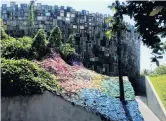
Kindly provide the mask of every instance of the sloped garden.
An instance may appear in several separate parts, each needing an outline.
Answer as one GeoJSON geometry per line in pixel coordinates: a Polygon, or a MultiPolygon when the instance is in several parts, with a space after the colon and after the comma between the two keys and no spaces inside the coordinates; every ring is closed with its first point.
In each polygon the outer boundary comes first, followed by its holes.
{"type": "Polygon", "coordinates": [[[143,118],[139,111],[137,101],[136,103],[135,98],[134,91],[127,77],[124,77],[125,103],[120,101],[119,96],[119,82],[117,77],[111,77],[104,75],[99,74],[91,70],[86,69],[77,57],[75,53],[75,49],[70,46],[70,43],[61,43],[62,36],[59,28],[55,27],[52,31],[47,41],[46,36],[44,30],[39,30],[34,38],[25,37],[17,39],[6,35],[6,33],[1,41],[2,45],[2,62],[1,66],[2,70],[2,96],[10,96],[25,95],[42,94],[46,90],[54,93],[73,103],[74,105],[78,105],[83,107],[90,111],[100,115],[106,120],[117,121],[127,121],[131,120],[136,121],[143,121],[143,118]]]}

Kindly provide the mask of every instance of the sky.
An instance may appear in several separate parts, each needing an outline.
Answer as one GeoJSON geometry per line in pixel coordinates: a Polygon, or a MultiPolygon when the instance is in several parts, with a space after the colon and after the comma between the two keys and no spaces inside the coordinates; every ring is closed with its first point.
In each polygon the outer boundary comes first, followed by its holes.
{"type": "MultiPolygon", "coordinates": [[[[90,12],[94,13],[98,12],[104,14],[110,14],[111,16],[111,11],[108,7],[108,5],[112,5],[110,4],[115,1],[111,0],[37,0],[36,3],[40,3],[50,5],[66,6],[70,6],[74,8],[75,10],[79,11],[84,10],[88,10],[90,12]]],[[[152,57],[151,52],[151,50],[141,43],[141,55],[140,59],[141,71],[144,69],[148,69],[153,70],[156,68],[156,64],[155,63],[151,63],[151,59],[150,58],[152,57]]],[[[130,19],[131,18],[125,16],[124,19],[124,21],[128,22],[133,25],[134,25],[134,21],[130,19]]],[[[29,3],[30,0],[14,0],[17,4],[24,3],[29,3]]],[[[162,55],[164,56],[163,59],[160,59],[160,64],[166,64],[166,54],[162,55]]],[[[9,4],[11,0],[1,0],[2,5],[4,3],[5,3],[9,4]]],[[[166,38],[163,38],[162,41],[166,41],[166,38]]]]}

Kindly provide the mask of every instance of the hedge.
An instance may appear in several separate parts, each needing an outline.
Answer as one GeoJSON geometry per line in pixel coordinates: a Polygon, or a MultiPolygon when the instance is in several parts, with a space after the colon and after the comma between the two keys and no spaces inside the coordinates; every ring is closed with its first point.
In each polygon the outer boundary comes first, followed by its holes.
{"type": "Polygon", "coordinates": [[[4,59],[3,57],[1,67],[2,71],[1,78],[1,90],[2,96],[13,96],[22,95],[41,94],[44,90],[55,91],[58,89],[58,88],[55,77],[43,69],[39,67],[34,63],[25,59],[16,60],[8,59],[4,59]]]}
{"type": "Polygon", "coordinates": [[[17,39],[12,37],[10,37],[10,38],[2,40],[1,43],[2,47],[1,48],[2,57],[7,58],[7,59],[10,58],[18,59],[23,58],[29,58],[30,56],[30,54],[29,54],[32,44],[32,38],[28,37],[25,37],[17,39]]]}

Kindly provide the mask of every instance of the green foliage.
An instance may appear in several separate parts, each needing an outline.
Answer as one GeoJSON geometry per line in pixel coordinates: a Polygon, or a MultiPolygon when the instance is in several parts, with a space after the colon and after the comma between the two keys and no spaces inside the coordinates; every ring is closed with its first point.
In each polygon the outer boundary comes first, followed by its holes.
{"type": "Polygon", "coordinates": [[[150,77],[150,81],[151,80],[153,85],[156,90],[156,91],[158,94],[161,100],[164,105],[165,109],[166,107],[166,92],[165,94],[166,90],[166,75],[160,75],[156,76],[150,77]]]}
{"type": "Polygon", "coordinates": [[[154,56],[152,58],[151,56],[151,61],[154,62],[156,62],[156,65],[159,66],[160,64],[159,65],[159,60],[157,59],[162,59],[163,58],[162,54],[164,54],[166,50],[165,48],[165,46],[166,48],[165,43],[157,43],[159,44],[155,44],[151,54],[154,56]]]}
{"type": "Polygon", "coordinates": [[[166,74],[166,65],[162,65],[158,67],[155,69],[153,76],[154,75],[162,75],[166,74]]]}
{"type": "Polygon", "coordinates": [[[114,18],[112,17],[110,17],[106,19],[105,22],[108,23],[114,18]]]}
{"type": "Polygon", "coordinates": [[[67,55],[74,53],[75,53],[75,49],[70,46],[71,45],[67,43],[63,45],[62,44],[60,51],[61,49],[62,54],[66,57],[67,57],[67,55]]]}
{"type": "Polygon", "coordinates": [[[166,40],[163,44],[162,50],[163,49],[166,53],[166,40]]]}
{"type": "Polygon", "coordinates": [[[35,1],[31,0],[33,1],[30,1],[28,13],[28,35],[32,37],[34,36],[34,22],[35,14],[34,5],[35,1]]]}
{"type": "Polygon", "coordinates": [[[126,15],[128,15],[132,18],[134,18],[136,24],[135,25],[135,26],[140,34],[143,42],[145,44],[152,49],[155,49],[155,52],[152,52],[156,55],[152,58],[152,61],[159,65],[157,60],[161,57],[157,58],[157,56],[158,52],[156,50],[160,51],[161,50],[157,48],[161,48],[161,38],[165,38],[166,36],[166,13],[166,4],[165,2],[157,1],[128,1],[126,5],[123,5],[121,12],[126,15]],[[160,38],[159,36],[160,34],[160,38]]]}
{"type": "MultiPolygon", "coordinates": [[[[113,16],[110,17],[105,20],[107,24],[108,22],[110,25],[109,24],[109,29],[106,33],[106,34],[110,40],[115,34],[118,34],[118,33],[121,34],[121,31],[126,30],[127,30],[126,24],[124,23],[123,18],[123,13],[121,12],[123,9],[124,8],[119,1],[114,2],[116,3],[112,3],[112,5],[108,6],[114,13],[113,16]]],[[[120,35],[116,35],[118,36],[120,35]]]]}
{"type": "Polygon", "coordinates": [[[18,41],[22,43],[23,46],[27,49],[31,48],[32,42],[32,38],[30,37],[25,36],[21,38],[18,38],[18,41]]]}
{"type": "Polygon", "coordinates": [[[4,28],[1,27],[1,40],[9,38],[9,35],[7,35],[4,29],[4,28]]]}
{"type": "Polygon", "coordinates": [[[5,27],[2,20],[0,19],[1,32],[1,40],[9,38],[10,36],[6,34],[5,30],[4,29],[5,27]]]}
{"type": "Polygon", "coordinates": [[[76,45],[75,35],[74,34],[70,34],[68,39],[67,42],[68,43],[72,46],[70,47],[74,47],[75,43],[76,45]]]}
{"type": "Polygon", "coordinates": [[[47,72],[43,69],[38,67],[37,65],[32,62],[28,61],[24,59],[18,60],[6,59],[2,59],[1,70],[2,68],[1,81],[1,90],[2,96],[7,96],[24,95],[39,94],[43,92],[45,90],[55,91],[57,88],[55,77],[47,72]]]}
{"type": "Polygon", "coordinates": [[[141,73],[141,75],[146,76],[152,74],[152,72],[150,70],[146,69],[144,69],[141,73]]]}
{"type": "Polygon", "coordinates": [[[166,18],[165,14],[166,10],[165,8],[166,4],[165,2],[155,1],[146,1],[148,2],[140,1],[128,1],[126,6],[125,7],[124,14],[126,14],[134,18],[136,23],[135,25],[140,33],[143,39],[142,40],[145,44],[153,48],[154,45],[161,42],[161,39],[156,35],[161,35],[162,38],[162,35],[166,34],[166,28],[165,26],[166,22],[166,18]]]}
{"type": "Polygon", "coordinates": [[[106,33],[106,34],[110,40],[112,37],[112,33],[114,33],[110,30],[109,29],[106,33]]]}
{"type": "Polygon", "coordinates": [[[121,5],[119,1],[114,1],[116,2],[111,4],[113,5],[109,6],[108,6],[111,10],[115,12],[113,16],[113,17],[108,18],[107,21],[107,22],[111,24],[111,26],[109,26],[109,30],[106,33],[109,39],[114,35],[116,34],[117,36],[118,45],[117,46],[118,64],[119,77],[120,93],[120,98],[121,100],[125,100],[124,93],[124,88],[122,75],[121,62],[121,57],[122,59],[121,52],[121,39],[120,37],[123,30],[127,30],[127,28],[123,20],[123,15],[121,11],[123,7],[123,5],[121,5]]]}
{"type": "Polygon", "coordinates": [[[51,32],[50,36],[48,40],[49,40],[49,42],[48,46],[52,48],[60,48],[60,47],[62,43],[62,37],[60,29],[57,25],[56,28],[55,26],[51,32]]]}
{"type": "Polygon", "coordinates": [[[5,27],[3,23],[3,21],[0,17],[0,24],[3,29],[5,27]]]}
{"type": "Polygon", "coordinates": [[[46,40],[46,35],[44,31],[45,30],[39,30],[35,37],[34,37],[32,42],[32,38],[28,37],[25,37],[27,36],[21,38],[15,39],[17,38],[10,37],[1,41],[2,47],[1,46],[2,52],[2,57],[7,58],[11,58],[18,59],[23,58],[32,59],[36,58],[34,59],[39,59],[45,55],[46,53],[46,47],[48,42],[46,40]]]}
{"type": "Polygon", "coordinates": [[[2,41],[1,42],[1,51],[2,57],[7,58],[13,58],[17,59],[22,58],[29,58],[30,54],[29,56],[29,52],[32,44],[32,39],[28,37],[24,37],[22,38],[16,39],[12,37],[11,37],[7,39],[5,39],[2,41]]]}
{"type": "Polygon", "coordinates": [[[161,10],[165,7],[161,6],[158,6],[154,8],[152,12],[150,12],[149,16],[154,16],[158,14],[160,11],[161,13],[161,10]]]}
{"type": "Polygon", "coordinates": [[[32,51],[34,56],[38,59],[39,59],[45,55],[46,53],[46,49],[47,43],[48,43],[46,39],[46,35],[44,30],[40,29],[36,35],[35,36],[33,40],[32,47],[32,51]]]}

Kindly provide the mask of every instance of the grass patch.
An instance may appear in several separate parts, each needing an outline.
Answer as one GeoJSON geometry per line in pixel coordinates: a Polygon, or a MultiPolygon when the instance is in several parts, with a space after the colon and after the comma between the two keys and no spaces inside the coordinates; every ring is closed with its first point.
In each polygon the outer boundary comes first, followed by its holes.
{"type": "Polygon", "coordinates": [[[166,110],[166,75],[160,75],[158,76],[151,76],[150,79],[151,80],[153,85],[157,92],[166,110]]]}

